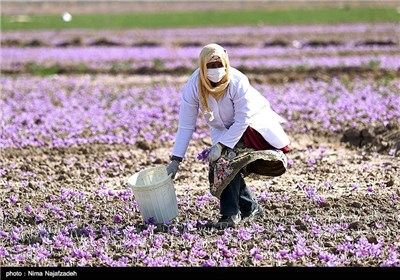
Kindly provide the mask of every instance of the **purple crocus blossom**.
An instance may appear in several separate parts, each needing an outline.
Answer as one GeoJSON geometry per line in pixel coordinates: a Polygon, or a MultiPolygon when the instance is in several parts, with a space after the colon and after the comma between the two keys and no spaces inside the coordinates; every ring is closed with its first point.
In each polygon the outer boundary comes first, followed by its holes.
{"type": "Polygon", "coordinates": [[[210,148],[208,147],[206,148],[201,152],[199,154],[198,152],[197,159],[203,161],[207,161],[208,155],[210,151],[210,148]]]}
{"type": "Polygon", "coordinates": [[[12,205],[14,205],[18,202],[18,198],[15,196],[11,195],[9,199],[9,203],[12,205]]]}
{"type": "Polygon", "coordinates": [[[123,220],[122,216],[118,214],[114,216],[114,223],[121,223],[123,220]]]}

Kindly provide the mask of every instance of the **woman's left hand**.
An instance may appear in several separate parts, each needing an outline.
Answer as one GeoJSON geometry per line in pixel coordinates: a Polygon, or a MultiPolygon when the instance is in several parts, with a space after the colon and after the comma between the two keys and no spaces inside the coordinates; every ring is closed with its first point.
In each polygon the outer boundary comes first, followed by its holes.
{"type": "Polygon", "coordinates": [[[222,151],[223,147],[220,143],[218,143],[213,146],[212,146],[208,155],[208,161],[210,162],[214,162],[218,160],[221,156],[222,151]]]}

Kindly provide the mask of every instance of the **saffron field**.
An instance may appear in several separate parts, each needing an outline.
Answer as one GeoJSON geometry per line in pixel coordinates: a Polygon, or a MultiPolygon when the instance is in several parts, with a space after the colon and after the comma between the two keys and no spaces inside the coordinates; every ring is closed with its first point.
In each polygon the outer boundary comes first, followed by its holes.
{"type": "Polygon", "coordinates": [[[249,266],[400,266],[400,125],[400,49],[397,23],[356,24],[163,29],[111,30],[4,31],[2,35],[1,72],[0,201],[0,266],[249,266]],[[205,122],[200,118],[187,153],[174,182],[178,201],[179,216],[161,226],[143,222],[133,191],[126,186],[128,177],[143,169],[168,163],[177,127],[179,104],[183,86],[191,72],[197,68],[197,58],[202,46],[211,42],[219,43],[227,49],[232,65],[247,74],[252,85],[268,98],[273,109],[287,119],[284,127],[290,137],[292,150],[288,155],[288,171],[280,177],[249,176],[245,180],[266,212],[264,218],[251,222],[243,222],[236,228],[221,230],[206,226],[219,218],[218,200],[209,194],[207,166],[196,155],[211,143],[205,122]]]}

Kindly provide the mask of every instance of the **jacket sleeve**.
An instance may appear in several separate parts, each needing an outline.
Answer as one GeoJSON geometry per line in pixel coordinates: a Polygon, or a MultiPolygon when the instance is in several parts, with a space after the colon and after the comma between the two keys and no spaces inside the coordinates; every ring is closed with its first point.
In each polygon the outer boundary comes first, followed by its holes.
{"type": "Polygon", "coordinates": [[[186,151],[195,129],[199,110],[199,102],[197,92],[197,76],[193,74],[184,87],[180,105],[179,114],[178,128],[173,149],[172,155],[178,156],[183,158],[186,152],[186,151]]]}

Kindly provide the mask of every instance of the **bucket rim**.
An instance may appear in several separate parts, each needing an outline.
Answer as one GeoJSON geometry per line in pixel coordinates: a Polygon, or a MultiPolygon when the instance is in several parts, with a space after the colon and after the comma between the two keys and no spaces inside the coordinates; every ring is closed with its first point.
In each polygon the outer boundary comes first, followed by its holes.
{"type": "Polygon", "coordinates": [[[167,175],[164,179],[157,182],[151,185],[137,185],[132,182],[135,180],[141,175],[146,172],[148,172],[154,170],[159,170],[166,169],[165,165],[162,166],[159,166],[147,168],[140,171],[128,177],[127,184],[129,188],[137,190],[145,191],[149,191],[155,188],[157,188],[161,185],[168,181],[172,182],[172,173],[167,175]]]}

